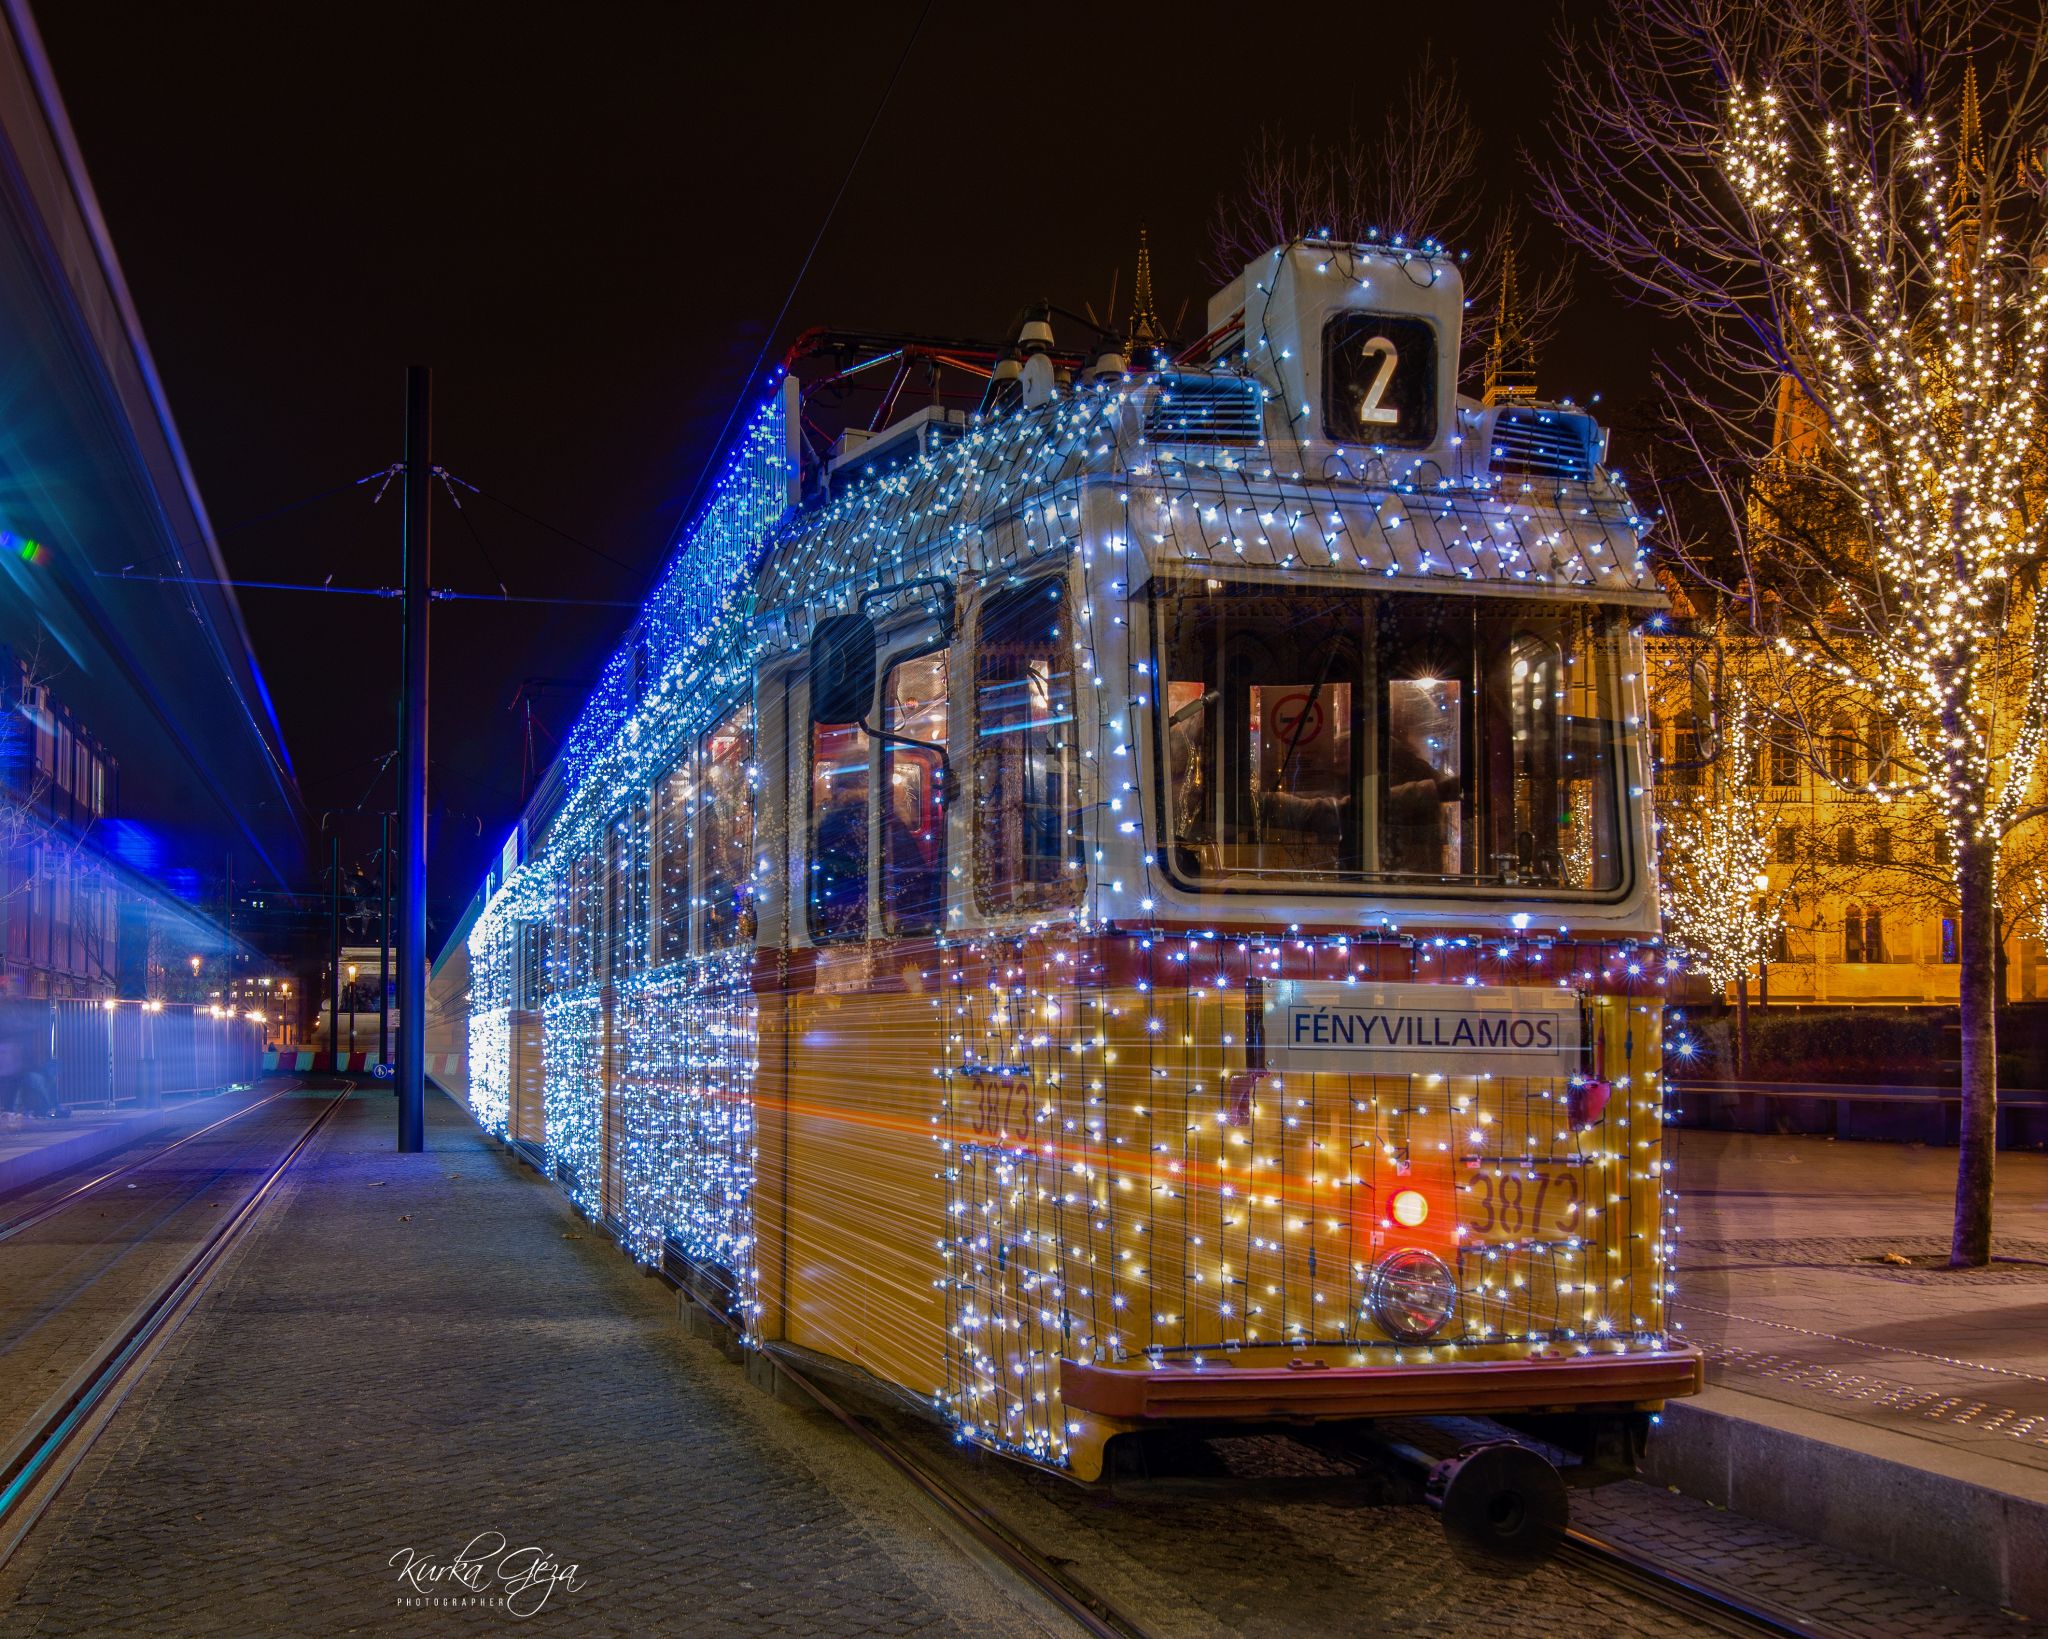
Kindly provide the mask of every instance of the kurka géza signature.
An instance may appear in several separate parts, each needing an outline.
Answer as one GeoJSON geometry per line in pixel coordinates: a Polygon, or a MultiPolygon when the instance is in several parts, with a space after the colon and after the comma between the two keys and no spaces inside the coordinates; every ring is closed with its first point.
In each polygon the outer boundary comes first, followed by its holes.
{"type": "Polygon", "coordinates": [[[493,1530],[479,1533],[451,1559],[442,1560],[408,1547],[397,1550],[386,1563],[397,1568],[399,1584],[412,1593],[441,1600],[469,1596],[499,1604],[512,1617],[527,1618],[541,1611],[558,1588],[574,1593],[585,1587],[578,1564],[560,1562],[539,1546],[512,1548],[504,1534],[493,1530]]]}

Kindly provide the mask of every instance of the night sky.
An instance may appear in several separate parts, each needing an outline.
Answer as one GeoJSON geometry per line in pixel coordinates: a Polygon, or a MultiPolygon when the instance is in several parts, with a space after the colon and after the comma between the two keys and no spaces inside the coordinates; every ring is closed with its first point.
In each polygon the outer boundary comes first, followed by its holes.
{"type": "MultiPolygon", "coordinates": [[[[45,0],[37,19],[231,572],[240,577],[390,586],[398,577],[397,486],[376,507],[351,481],[399,459],[404,364],[435,367],[438,461],[491,496],[435,512],[437,586],[596,600],[638,600],[667,544],[751,364],[919,11],[917,0],[856,6],[514,5],[296,6],[45,0]]],[[[767,358],[808,325],[1000,338],[1031,298],[1102,309],[1117,268],[1127,296],[1139,220],[1149,222],[1161,314],[1201,330],[1210,212],[1262,126],[1296,137],[1373,126],[1425,43],[1455,65],[1486,134],[1489,201],[1503,205],[1521,185],[1518,141],[1541,142],[1557,2],[1492,7],[969,5],[937,0],[871,144],[767,358]]],[[[436,923],[467,897],[519,808],[523,731],[509,705],[523,678],[590,681],[629,617],[626,608],[435,605],[433,764],[436,923]]],[[[397,634],[395,603],[249,589],[241,597],[311,812],[392,806],[397,634]]],[[[1547,395],[1591,395],[1620,420],[1644,383],[1647,324],[1582,267],[1576,305],[1541,365],[1547,395]]],[[[560,687],[540,697],[547,726],[565,732],[581,697],[560,687]]],[[[369,859],[376,820],[349,818],[343,857],[369,859]]],[[[1531,225],[1531,259],[1558,254],[1542,225],[1531,225]]]]}

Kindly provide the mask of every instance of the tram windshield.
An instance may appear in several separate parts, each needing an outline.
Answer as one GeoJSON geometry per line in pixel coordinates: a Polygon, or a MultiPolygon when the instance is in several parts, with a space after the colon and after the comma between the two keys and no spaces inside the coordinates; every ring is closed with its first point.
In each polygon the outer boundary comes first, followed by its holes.
{"type": "Polygon", "coordinates": [[[1163,583],[1156,592],[1159,692],[1157,704],[1171,875],[1187,888],[1245,888],[1257,883],[1578,894],[1612,894],[1626,881],[1624,816],[1619,796],[1627,622],[1614,608],[1526,598],[1337,590],[1206,579],[1163,583]]]}

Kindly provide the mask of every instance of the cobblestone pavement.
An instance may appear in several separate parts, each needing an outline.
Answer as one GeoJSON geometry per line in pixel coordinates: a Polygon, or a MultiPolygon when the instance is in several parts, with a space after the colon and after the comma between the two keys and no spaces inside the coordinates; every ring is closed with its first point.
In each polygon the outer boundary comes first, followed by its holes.
{"type": "MultiPolygon", "coordinates": [[[[394,1554],[443,1565],[484,1532],[576,1565],[576,1586],[555,1585],[535,1622],[571,1633],[1024,1634],[1055,1627],[1044,1610],[1017,1603],[928,1523],[903,1481],[821,1416],[763,1397],[713,1346],[680,1336],[672,1297],[441,1099],[429,1103],[431,1154],[395,1156],[388,1094],[359,1096],[317,1143],[0,1584],[0,1634],[417,1632],[504,1627],[503,1608],[425,1602],[468,1597],[428,1581],[424,1594],[400,1587],[394,1554]]],[[[1193,1444],[1149,1478],[1091,1490],[951,1444],[944,1433],[878,1404],[870,1413],[1026,1538],[1059,1555],[1083,1581],[1160,1635],[1491,1635],[1507,1630],[1679,1638],[1705,1631],[1630,1594],[1553,1566],[1507,1581],[1461,1566],[1405,1481],[1279,1436],[1193,1444]]],[[[1575,1504],[1597,1528],[1879,1635],[2008,1633],[1998,1613],[1644,1486],[1623,1486],[1575,1504]]]]}
{"type": "MultiPolygon", "coordinates": [[[[1080,1576],[1127,1611],[1147,1611],[1163,1634],[1273,1635],[1354,1633],[1480,1635],[1509,1630],[1593,1635],[1690,1635],[1708,1630],[1558,1562],[1512,1580],[1476,1573],[1454,1559],[1433,1516],[1417,1504],[1412,1481],[1373,1465],[1274,1436],[1207,1441],[1174,1459],[1175,1477],[1122,1482],[1111,1493],[1090,1492],[983,1457],[974,1464],[975,1498],[1040,1542],[1057,1542],[1080,1576]]],[[[1573,1524],[1670,1567],[1749,1594],[1837,1629],[1872,1639],[2009,1639],[2032,1630],[2026,1621],[1933,1584],[1649,1485],[1627,1483],[1572,1494],[1573,1524]]],[[[1477,1424],[1393,1431],[1444,1454],[1490,1431],[1477,1424]]],[[[928,1443],[931,1462],[945,1461],[937,1438],[884,1411],[897,1437],[928,1443]]]]}
{"type": "MultiPolygon", "coordinates": [[[[1602,1583],[1582,1580],[1554,1564],[1511,1579],[1468,1569],[1454,1557],[1434,1516],[1418,1503],[1410,1483],[1277,1436],[1216,1439],[1179,1455],[1174,1476],[1122,1481],[1109,1490],[1088,1490],[975,1453],[973,1496],[1039,1543],[1054,1543],[1080,1578],[1127,1613],[1140,1613],[1157,1635],[1279,1639],[1303,1635],[1491,1636],[1512,1633],[1572,1635],[1574,1639],[1683,1639],[1715,1631],[1602,1583]]],[[[926,1434],[932,1462],[943,1460],[937,1437],[926,1434]]]]}
{"type": "MultiPolygon", "coordinates": [[[[672,1295],[567,1212],[553,1191],[486,1142],[446,1100],[430,1100],[430,1154],[395,1155],[391,1097],[382,1092],[356,1098],[288,1175],[290,1181],[0,1582],[0,1631],[7,1635],[406,1632],[505,1627],[507,1612],[494,1607],[407,1607],[392,1557],[405,1549],[442,1566],[487,1531],[577,1567],[578,1587],[555,1586],[538,1621],[580,1633],[1004,1634],[1042,1631],[907,1503],[904,1484],[838,1431],[761,1395],[712,1347],[679,1336],[672,1295]]],[[[413,1598],[464,1596],[433,1582],[413,1598]]]]}
{"type": "Polygon", "coordinates": [[[1943,1268],[1954,1187],[1955,1152],[1924,1147],[1687,1130],[1673,1134],[1681,1233],[1674,1312],[1689,1336],[1708,1351],[1711,1378],[1725,1386],[1942,1445],[1986,1464],[1979,1482],[2032,1495],[2048,1475],[2048,1155],[2000,1155],[1994,1264],[1976,1271],[1943,1268]]]}
{"type": "Polygon", "coordinates": [[[1983,1604],[1930,1581],[1921,1581],[1857,1556],[1796,1538],[1781,1530],[1654,1486],[1630,1482],[1574,1497],[1574,1523],[1616,1545],[1636,1549],[1667,1569],[1713,1580],[1797,1614],[1870,1639],[2013,1639],[2036,1628],[2024,1618],[1983,1604]]]}

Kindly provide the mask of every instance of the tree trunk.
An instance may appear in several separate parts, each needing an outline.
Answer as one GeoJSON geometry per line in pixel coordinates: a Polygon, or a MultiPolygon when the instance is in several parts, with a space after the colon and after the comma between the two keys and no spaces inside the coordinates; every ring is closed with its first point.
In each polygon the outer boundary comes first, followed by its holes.
{"type": "Polygon", "coordinates": [[[1751,1074],[1751,1059],[1749,1029],[1749,1003],[1747,974],[1738,974],[1736,982],[1735,1057],[1736,1080],[1748,1081],[1751,1074]]]}
{"type": "Polygon", "coordinates": [[[1996,844],[1975,841],[1964,844],[1959,854],[1960,954],[1961,1121],[1951,1267],[1982,1266],[1990,1261],[1997,1091],[1996,1027],[1997,925],[1995,902],[1996,844]]]}

